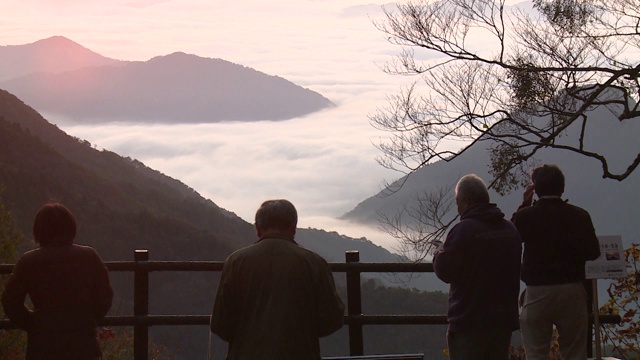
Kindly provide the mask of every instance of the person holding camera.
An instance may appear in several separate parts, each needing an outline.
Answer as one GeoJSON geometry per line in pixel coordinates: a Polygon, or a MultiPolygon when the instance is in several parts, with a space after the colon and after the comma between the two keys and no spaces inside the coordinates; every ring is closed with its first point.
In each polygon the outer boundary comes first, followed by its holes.
{"type": "Polygon", "coordinates": [[[526,285],[520,319],[520,324],[526,356],[528,360],[548,359],[554,324],[558,333],[559,350],[564,360],[587,360],[588,308],[588,293],[585,280],[585,261],[596,259],[600,254],[599,243],[589,214],[586,210],[570,204],[561,198],[565,185],[565,177],[557,165],[546,164],[533,169],[531,177],[532,184],[527,187],[523,196],[523,203],[512,217],[512,221],[520,233],[524,246],[521,274],[521,279],[526,285]],[[539,201],[533,202],[534,191],[539,201]]]}

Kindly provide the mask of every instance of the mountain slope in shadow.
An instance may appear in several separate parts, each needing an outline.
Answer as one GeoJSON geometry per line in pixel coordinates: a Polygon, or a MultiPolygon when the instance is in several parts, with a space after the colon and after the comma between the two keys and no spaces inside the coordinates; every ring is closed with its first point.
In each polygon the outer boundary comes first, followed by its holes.
{"type": "MultiPolygon", "coordinates": [[[[94,246],[106,261],[132,260],[134,249],[149,249],[150,260],[222,261],[233,251],[254,242],[257,236],[252,225],[200,195],[186,185],[146,166],[142,163],[106,150],[96,150],[86,141],[68,135],[47,121],[36,111],[8,92],[0,90],[0,176],[1,200],[12,214],[16,224],[29,238],[34,214],[41,205],[50,200],[64,202],[77,217],[79,227],[76,242],[94,246]]],[[[205,272],[155,272],[151,275],[150,314],[209,314],[220,275],[205,272]]],[[[379,285],[384,282],[392,284],[382,276],[370,275],[377,279],[363,283],[364,311],[401,314],[405,311],[442,314],[447,295],[441,293],[428,293],[397,287],[387,290],[379,285]]],[[[399,260],[397,256],[365,239],[354,239],[324,230],[299,229],[296,238],[300,244],[321,254],[330,262],[344,262],[345,250],[359,250],[361,262],[393,262],[399,260]]],[[[391,330],[386,327],[371,330],[366,340],[381,352],[402,348],[420,352],[439,354],[445,345],[443,328],[431,326],[418,333],[407,328],[391,330]],[[429,341],[424,341],[423,331],[429,341]],[[395,336],[389,341],[389,333],[395,336]]],[[[207,335],[206,327],[155,327],[151,329],[151,338],[176,348],[176,359],[193,359],[206,355],[207,335]]],[[[132,314],[132,277],[130,273],[112,272],[111,276],[116,292],[115,304],[109,315],[132,314]]],[[[327,355],[347,354],[347,330],[323,339],[323,353],[327,355]]],[[[336,274],[337,284],[343,294],[344,274],[336,274]]],[[[28,241],[21,246],[22,252],[35,246],[28,241]]],[[[256,199],[256,206],[264,199],[256,199]]]]}
{"type": "MultiPolygon", "coordinates": [[[[562,170],[567,181],[563,197],[573,204],[584,208],[590,212],[596,230],[599,235],[622,235],[624,243],[637,242],[640,229],[636,214],[640,211],[640,193],[637,189],[640,178],[640,171],[636,170],[630,177],[622,181],[602,179],[602,166],[596,159],[583,156],[570,151],[542,149],[535,155],[538,163],[556,163],[562,170]]],[[[490,180],[489,167],[490,162],[489,153],[490,141],[480,141],[475,146],[449,162],[441,160],[424,167],[408,177],[401,178],[396,184],[404,183],[400,190],[392,194],[383,191],[364,200],[342,217],[358,223],[377,224],[381,213],[391,217],[406,207],[417,208],[416,197],[447,187],[453,189],[459,178],[469,173],[475,173],[486,181],[490,180]]],[[[618,119],[615,108],[600,107],[589,111],[589,120],[585,128],[586,135],[583,145],[585,150],[605,156],[611,160],[610,171],[623,172],[640,152],[640,145],[637,140],[640,129],[640,123],[637,118],[624,121],[618,119]]],[[[490,189],[491,200],[498,205],[509,218],[522,201],[522,188],[503,196],[490,189]]],[[[558,139],[556,143],[570,146],[577,147],[578,132],[583,130],[580,126],[575,126],[558,139]]],[[[456,215],[455,205],[444,219],[448,221],[456,215]]],[[[405,221],[411,223],[412,219],[405,216],[405,221]]]]}

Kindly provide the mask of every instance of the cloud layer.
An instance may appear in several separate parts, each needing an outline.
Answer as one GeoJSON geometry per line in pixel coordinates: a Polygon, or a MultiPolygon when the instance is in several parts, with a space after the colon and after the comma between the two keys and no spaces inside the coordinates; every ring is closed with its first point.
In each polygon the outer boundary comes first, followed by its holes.
{"type": "Polygon", "coordinates": [[[339,106],[305,117],[282,122],[231,123],[207,125],[144,126],[133,124],[89,126],[73,124],[53,114],[42,114],[70,134],[89,141],[97,146],[143,161],[147,165],[182,181],[219,205],[250,221],[259,203],[266,198],[284,197],[293,201],[300,210],[300,226],[336,230],[354,237],[366,236],[386,245],[391,242],[375,229],[354,229],[334,219],[377,192],[385,180],[392,180],[400,175],[384,169],[374,161],[378,153],[373,145],[382,134],[371,127],[367,116],[386,103],[386,96],[412,80],[386,74],[379,68],[401,49],[390,44],[371,22],[380,18],[382,1],[332,0],[219,1],[201,0],[104,0],[92,2],[35,0],[14,1],[0,0],[3,19],[0,23],[0,45],[23,44],[56,35],[62,35],[104,56],[125,60],[144,60],[178,51],[231,61],[273,75],[277,75],[322,94],[339,106]]]}

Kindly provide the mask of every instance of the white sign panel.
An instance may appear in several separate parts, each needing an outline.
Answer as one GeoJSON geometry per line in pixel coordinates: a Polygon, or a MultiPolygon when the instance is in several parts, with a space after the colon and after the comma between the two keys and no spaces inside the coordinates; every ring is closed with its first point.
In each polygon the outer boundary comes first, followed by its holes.
{"type": "Polygon", "coordinates": [[[626,262],[624,256],[624,248],[622,242],[621,236],[617,235],[611,236],[598,236],[601,254],[600,257],[595,260],[586,262],[585,269],[585,275],[587,279],[612,278],[624,277],[627,275],[626,262]]]}

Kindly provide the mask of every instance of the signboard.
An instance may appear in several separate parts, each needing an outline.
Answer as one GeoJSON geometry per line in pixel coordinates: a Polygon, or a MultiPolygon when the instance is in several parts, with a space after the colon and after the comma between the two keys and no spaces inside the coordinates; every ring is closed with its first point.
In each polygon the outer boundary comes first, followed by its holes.
{"type": "Polygon", "coordinates": [[[595,260],[586,262],[585,269],[585,275],[587,279],[612,278],[625,277],[627,274],[626,263],[624,255],[624,249],[620,235],[615,235],[611,236],[598,236],[601,254],[600,257],[595,260]]]}

